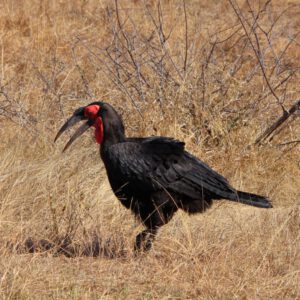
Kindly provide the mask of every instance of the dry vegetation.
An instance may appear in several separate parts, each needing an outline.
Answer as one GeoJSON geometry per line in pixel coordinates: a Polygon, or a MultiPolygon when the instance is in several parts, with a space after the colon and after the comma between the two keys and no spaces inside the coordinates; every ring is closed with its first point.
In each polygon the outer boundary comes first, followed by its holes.
{"type": "Polygon", "coordinates": [[[0,299],[7,299],[300,299],[300,221],[299,202],[300,196],[299,113],[295,112],[269,136],[254,144],[258,136],[299,100],[300,34],[300,1],[199,1],[125,1],[91,0],[63,1],[1,0],[0,5],[0,135],[0,299]],[[273,201],[274,209],[266,210],[221,201],[205,214],[190,217],[180,212],[160,232],[153,250],[148,255],[132,256],[133,241],[141,226],[117,201],[110,190],[92,133],[86,135],[65,154],[60,153],[66,138],[54,146],[53,139],[58,129],[75,108],[96,100],[101,99],[114,105],[123,116],[129,135],[165,135],[184,140],[187,148],[223,174],[237,188],[266,195],[273,201]]]}

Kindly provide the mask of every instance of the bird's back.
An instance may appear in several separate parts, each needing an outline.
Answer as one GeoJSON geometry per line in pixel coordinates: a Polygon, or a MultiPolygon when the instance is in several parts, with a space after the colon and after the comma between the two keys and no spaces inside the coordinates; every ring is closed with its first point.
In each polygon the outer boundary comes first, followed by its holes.
{"type": "Polygon", "coordinates": [[[128,196],[137,195],[140,193],[144,194],[145,192],[152,193],[163,190],[194,199],[199,199],[207,194],[216,198],[225,197],[233,191],[226,179],[213,170],[194,156],[184,150],[184,143],[173,139],[162,137],[152,137],[148,138],[132,138],[128,139],[124,142],[112,145],[102,157],[104,161],[109,179],[113,189],[117,193],[122,190],[127,192],[128,196]]]}

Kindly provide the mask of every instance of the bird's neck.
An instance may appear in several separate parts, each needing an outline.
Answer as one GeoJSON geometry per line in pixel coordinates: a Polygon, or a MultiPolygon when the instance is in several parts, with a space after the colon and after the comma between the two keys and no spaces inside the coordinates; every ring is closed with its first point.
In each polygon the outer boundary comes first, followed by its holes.
{"type": "Polygon", "coordinates": [[[105,132],[104,130],[104,139],[102,145],[101,143],[101,148],[105,148],[103,149],[110,147],[110,146],[115,144],[124,142],[125,140],[125,135],[120,133],[121,132],[105,132]]]}
{"type": "Polygon", "coordinates": [[[101,150],[105,151],[112,145],[124,142],[126,140],[123,123],[121,122],[106,122],[105,118],[103,124],[104,130],[104,134],[103,141],[101,145],[101,150]]]}

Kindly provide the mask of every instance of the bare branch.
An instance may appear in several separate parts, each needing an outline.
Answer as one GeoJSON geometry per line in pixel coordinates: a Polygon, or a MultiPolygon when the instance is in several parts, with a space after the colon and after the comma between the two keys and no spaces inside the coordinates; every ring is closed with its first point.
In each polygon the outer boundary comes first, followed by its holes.
{"type": "Polygon", "coordinates": [[[255,144],[259,144],[264,140],[267,138],[280,126],[293,114],[298,110],[300,109],[300,100],[296,100],[298,101],[288,110],[290,111],[285,111],[281,117],[279,118],[270,126],[255,140],[255,144]]]}
{"type": "MultiPolygon", "coordinates": [[[[257,46],[258,44],[258,49],[256,49],[252,41],[245,24],[242,19],[240,9],[237,2],[234,6],[233,2],[234,0],[229,0],[229,2],[232,7],[242,26],[247,37],[256,57],[262,72],[264,78],[268,87],[282,109],[285,113],[285,109],[282,105],[279,98],[276,94],[271,85],[267,77],[261,56],[261,52],[259,47],[259,43],[257,35],[255,31],[253,31],[256,41],[257,46]],[[237,8],[236,9],[235,5],[237,6],[237,8]]],[[[256,24],[256,19],[255,22],[256,24]]]]}

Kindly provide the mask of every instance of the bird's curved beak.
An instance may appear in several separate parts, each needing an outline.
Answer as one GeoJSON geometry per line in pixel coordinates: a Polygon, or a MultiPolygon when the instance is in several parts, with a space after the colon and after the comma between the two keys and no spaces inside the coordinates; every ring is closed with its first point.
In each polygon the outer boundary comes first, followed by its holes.
{"type": "MultiPolygon", "coordinates": [[[[75,111],[72,117],[68,119],[60,129],[57,134],[54,140],[54,143],[60,137],[63,132],[77,123],[88,118],[84,116],[84,107],[81,107],[75,111]]],[[[89,119],[88,121],[79,127],[71,138],[65,146],[62,152],[66,151],[72,143],[88,129],[94,124],[94,120],[89,119]]]]}

